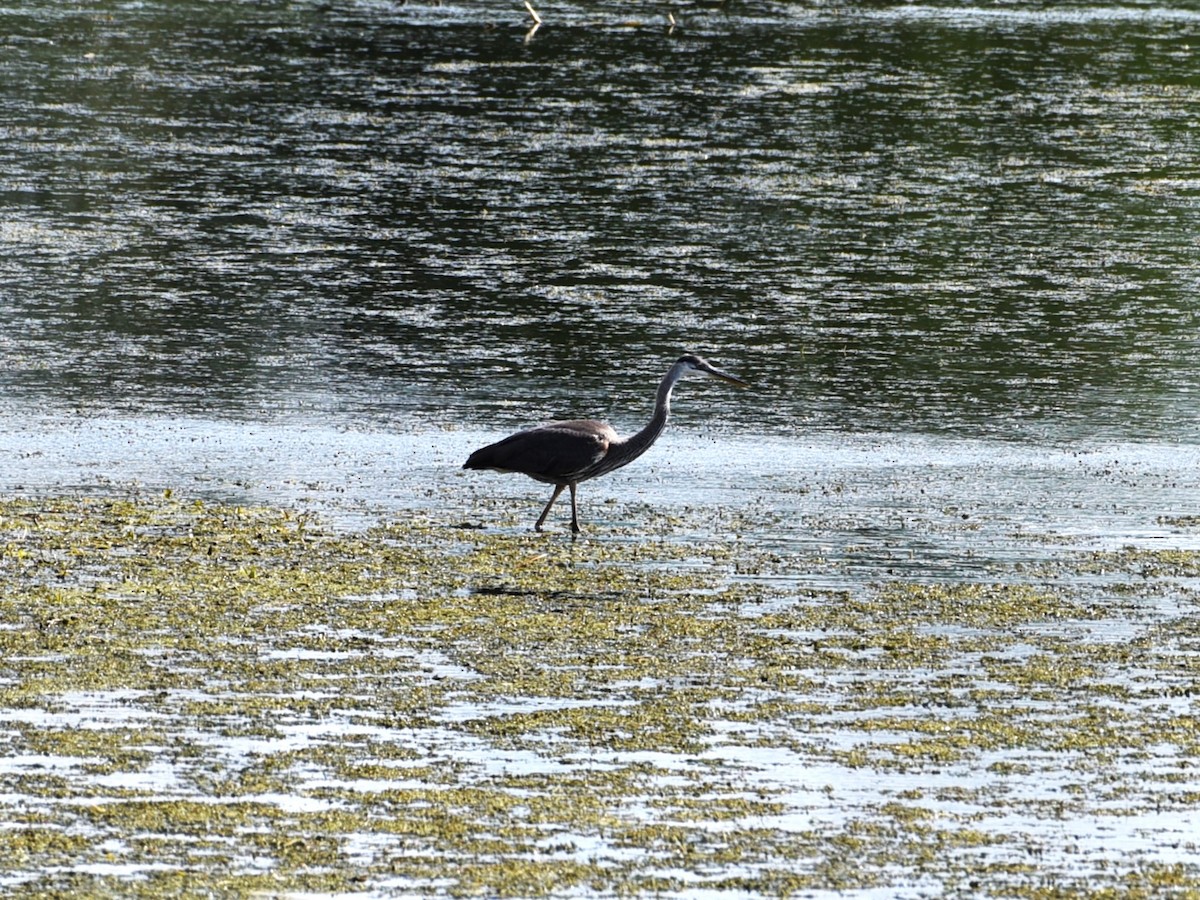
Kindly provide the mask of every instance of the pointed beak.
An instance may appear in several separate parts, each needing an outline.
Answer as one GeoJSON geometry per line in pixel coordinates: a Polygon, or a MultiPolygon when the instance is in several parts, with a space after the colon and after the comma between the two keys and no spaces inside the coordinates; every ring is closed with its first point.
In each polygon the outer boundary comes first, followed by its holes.
{"type": "Polygon", "coordinates": [[[749,387],[750,383],[732,374],[716,368],[707,364],[699,370],[709,375],[740,387],[749,387]]]}

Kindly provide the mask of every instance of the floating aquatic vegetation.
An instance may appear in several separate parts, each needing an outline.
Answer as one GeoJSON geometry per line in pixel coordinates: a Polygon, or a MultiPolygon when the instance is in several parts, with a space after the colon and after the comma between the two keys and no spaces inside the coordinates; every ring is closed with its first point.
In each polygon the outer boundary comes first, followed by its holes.
{"type": "MultiPolygon", "coordinates": [[[[419,516],[351,534],[285,509],[226,507],[169,497],[0,500],[0,856],[8,862],[0,883],[8,893],[416,892],[447,896],[688,895],[690,891],[777,896],[820,890],[928,888],[984,895],[1118,893],[1200,893],[1193,820],[1200,794],[1185,788],[1200,745],[1200,724],[1188,705],[1197,688],[1195,610],[1174,616],[1081,577],[1100,565],[1126,579],[1192,577],[1193,559],[1174,553],[1063,554],[1052,574],[954,583],[881,582],[853,590],[811,589],[801,577],[760,579],[763,570],[803,573],[804,558],[780,559],[735,541],[677,541],[669,519],[652,519],[645,532],[569,542],[554,536],[483,531],[419,516]],[[1063,576],[1075,565],[1084,587],[1063,576]]],[[[1189,603],[1185,587],[1168,585],[1176,605],[1189,603]]]]}

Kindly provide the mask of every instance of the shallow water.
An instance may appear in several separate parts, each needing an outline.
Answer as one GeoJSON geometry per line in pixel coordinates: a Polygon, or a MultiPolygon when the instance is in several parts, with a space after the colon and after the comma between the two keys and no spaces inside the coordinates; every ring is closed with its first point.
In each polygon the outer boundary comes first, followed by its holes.
{"type": "MultiPolygon", "coordinates": [[[[1044,557],[1060,544],[1079,549],[1114,549],[1125,545],[1194,547],[1198,538],[1178,523],[1200,514],[1200,447],[1164,444],[1068,444],[1052,447],[950,437],[876,434],[811,436],[802,443],[777,437],[746,437],[678,429],[628,468],[580,487],[581,516],[590,534],[625,541],[621,532],[665,515],[673,519],[674,540],[738,539],[758,548],[821,558],[840,587],[889,576],[956,580],[998,576],[1010,566],[1044,557]]],[[[13,492],[39,494],[172,493],[253,504],[278,504],[311,510],[345,528],[358,528],[421,511],[451,522],[527,532],[550,490],[521,476],[462,471],[461,462],[492,433],[468,431],[402,433],[332,429],[320,422],[255,424],[203,419],[41,417],[0,428],[0,482],[13,492]]],[[[548,529],[564,531],[570,517],[565,498],[548,519],[548,529]]]]}

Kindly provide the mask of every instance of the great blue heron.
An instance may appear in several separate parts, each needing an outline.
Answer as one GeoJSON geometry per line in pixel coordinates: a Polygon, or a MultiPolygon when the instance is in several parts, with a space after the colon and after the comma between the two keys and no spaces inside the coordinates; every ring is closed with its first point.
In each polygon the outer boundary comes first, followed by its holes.
{"type": "Polygon", "coordinates": [[[552,506],[565,488],[570,488],[573,533],[580,532],[576,501],[576,488],[579,483],[606,473],[628,464],[649,449],[663,431],[668,421],[672,391],[677,382],[690,372],[697,372],[741,386],[749,386],[742,379],[716,368],[700,357],[691,354],[680,357],[666,374],[658,387],[653,415],[646,427],[628,438],[621,439],[611,425],[597,420],[555,421],[522,431],[472,453],[462,468],[524,474],[538,481],[554,485],[554,491],[534,526],[539,532],[552,506]]]}

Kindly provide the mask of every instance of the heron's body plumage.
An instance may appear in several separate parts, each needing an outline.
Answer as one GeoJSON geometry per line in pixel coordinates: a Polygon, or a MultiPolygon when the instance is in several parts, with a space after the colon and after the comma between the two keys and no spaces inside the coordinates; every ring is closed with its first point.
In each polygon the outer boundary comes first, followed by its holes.
{"type": "Polygon", "coordinates": [[[505,473],[521,473],[545,483],[580,482],[599,474],[598,468],[613,445],[620,442],[614,429],[606,423],[594,420],[575,420],[549,423],[516,433],[500,441],[472,453],[464,467],[471,469],[488,469],[505,473]]]}

